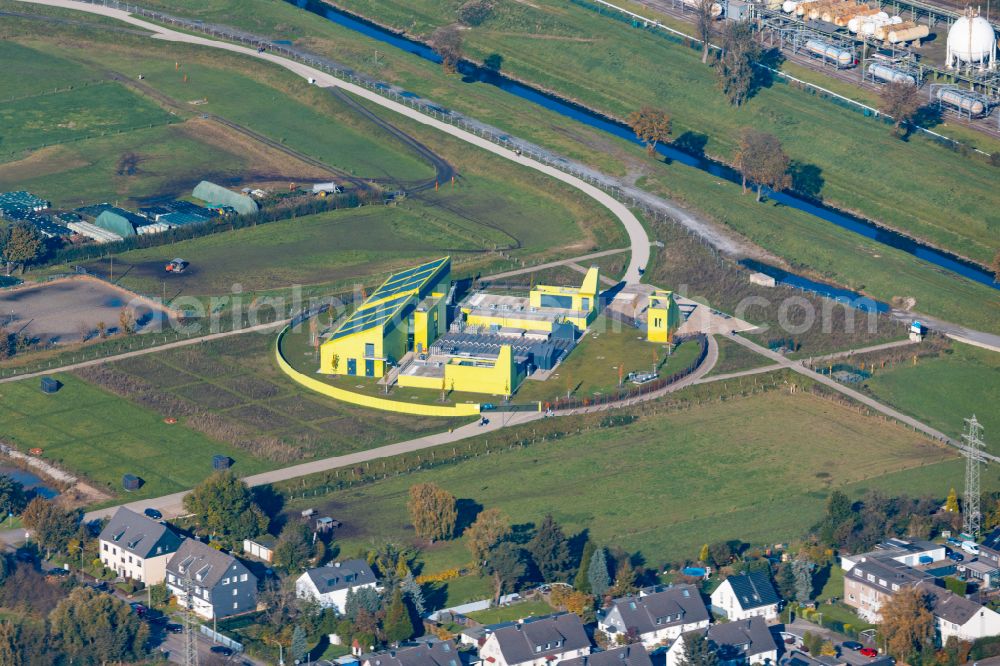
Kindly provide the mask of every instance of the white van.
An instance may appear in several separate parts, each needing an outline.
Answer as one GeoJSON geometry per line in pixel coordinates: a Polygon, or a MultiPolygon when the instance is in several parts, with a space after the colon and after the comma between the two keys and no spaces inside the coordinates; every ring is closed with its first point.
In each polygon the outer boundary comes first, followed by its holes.
{"type": "Polygon", "coordinates": [[[975,542],[970,540],[966,540],[961,543],[961,549],[970,554],[978,556],[979,554],[979,545],[975,542]]]}

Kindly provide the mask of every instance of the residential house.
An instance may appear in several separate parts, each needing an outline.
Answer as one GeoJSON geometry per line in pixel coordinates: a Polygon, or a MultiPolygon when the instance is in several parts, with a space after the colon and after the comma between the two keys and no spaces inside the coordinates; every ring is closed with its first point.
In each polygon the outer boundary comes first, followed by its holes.
{"type": "Polygon", "coordinates": [[[874,551],[852,555],[841,556],[841,566],[845,572],[849,572],[857,562],[867,558],[890,559],[911,567],[942,561],[946,559],[947,549],[944,545],[926,541],[907,541],[893,538],[882,542],[874,551]]]}
{"type": "Polygon", "coordinates": [[[851,568],[844,578],[844,603],[856,610],[860,617],[875,624],[881,620],[880,611],[881,605],[896,592],[905,587],[913,586],[922,582],[933,584],[935,579],[931,575],[903,564],[891,557],[882,558],[865,556],[860,558],[851,568]]]}
{"type": "Polygon", "coordinates": [[[777,618],[780,599],[770,579],[769,573],[765,571],[755,571],[749,573],[730,576],[711,594],[712,610],[723,613],[730,620],[741,620],[753,617],[762,617],[769,621],[777,618]]]}
{"type": "Polygon", "coordinates": [[[995,587],[1000,583],[1000,568],[999,566],[981,557],[971,561],[960,563],[957,566],[957,571],[964,574],[970,579],[977,581],[981,587],[987,589],[995,587]]]}
{"type": "Polygon", "coordinates": [[[301,598],[313,598],[324,608],[331,608],[343,614],[349,591],[369,587],[378,589],[378,581],[367,562],[360,559],[342,561],[307,570],[297,579],[295,584],[297,596],[301,598]]]}
{"type": "Polygon", "coordinates": [[[653,591],[642,590],[638,595],[615,599],[610,607],[598,620],[598,628],[611,638],[619,642],[623,640],[637,640],[649,648],[675,639],[685,632],[707,628],[710,622],[710,614],[696,586],[686,584],[669,587],[665,589],[652,588],[653,591]]]}
{"type": "Polygon", "coordinates": [[[645,646],[640,643],[636,643],[607,650],[592,652],[590,654],[557,662],[557,666],[652,666],[652,662],[645,646]]]}
{"type": "Polygon", "coordinates": [[[462,662],[455,644],[451,641],[439,641],[427,640],[414,645],[362,656],[361,661],[361,666],[462,666],[462,662]]]}
{"type": "Polygon", "coordinates": [[[971,642],[981,638],[1000,635],[1000,614],[973,601],[950,591],[932,584],[922,583],[918,586],[929,594],[932,612],[936,618],[937,637],[941,645],[945,644],[950,637],[955,636],[958,640],[971,642]]]}
{"type": "Polygon", "coordinates": [[[527,619],[521,622],[499,627],[485,636],[479,648],[479,658],[489,666],[546,666],[550,663],[577,658],[591,653],[591,643],[578,616],[571,613],[560,613],[527,619]]]}
{"type": "Polygon", "coordinates": [[[979,551],[978,560],[1000,567],[1000,526],[985,536],[979,546],[979,551]]]}
{"type": "Polygon", "coordinates": [[[118,509],[99,536],[99,555],[101,563],[106,567],[113,570],[120,576],[150,585],[162,583],[165,578],[167,561],[180,545],[181,539],[169,526],[123,507],[118,509]]]}
{"type": "Polygon", "coordinates": [[[666,654],[666,666],[679,666],[683,661],[684,644],[687,639],[701,633],[705,634],[710,642],[715,646],[720,666],[739,666],[759,664],[777,664],[779,646],[763,617],[754,616],[749,618],[712,625],[708,629],[685,633],[671,645],[666,654]]]}
{"type": "Polygon", "coordinates": [[[167,586],[182,607],[188,606],[187,587],[193,592],[190,604],[195,613],[205,619],[221,618],[254,610],[257,602],[257,579],[242,562],[233,556],[192,538],[183,541],[167,564],[167,586]]]}

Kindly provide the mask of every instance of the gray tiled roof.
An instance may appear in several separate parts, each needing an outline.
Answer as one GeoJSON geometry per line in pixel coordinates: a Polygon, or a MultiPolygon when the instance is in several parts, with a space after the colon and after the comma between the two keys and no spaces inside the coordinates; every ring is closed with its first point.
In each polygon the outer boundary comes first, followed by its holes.
{"type": "Polygon", "coordinates": [[[558,666],[652,666],[652,662],[645,647],[641,643],[628,645],[608,650],[597,652],[584,656],[557,662],[558,666]]]}
{"type": "Polygon", "coordinates": [[[325,566],[309,569],[305,573],[316,587],[320,594],[324,594],[339,590],[357,587],[368,584],[377,583],[377,579],[366,561],[359,559],[353,559],[329,564],[325,566]]]}
{"type": "Polygon", "coordinates": [[[730,584],[734,594],[741,607],[746,610],[779,603],[780,599],[771,582],[769,574],[764,571],[755,571],[750,573],[731,576],[726,579],[730,584]]]}
{"type": "Polygon", "coordinates": [[[426,641],[414,646],[365,655],[362,659],[366,666],[461,666],[462,663],[455,645],[452,641],[426,641]]]}
{"type": "Polygon", "coordinates": [[[590,641],[578,616],[571,613],[562,613],[525,620],[523,623],[499,628],[493,632],[506,662],[511,665],[585,648],[590,646],[590,641]]]}
{"type": "Polygon", "coordinates": [[[101,533],[99,539],[115,544],[124,550],[143,559],[171,553],[177,549],[181,540],[168,526],[123,507],[118,509],[101,533]]]}
{"type": "Polygon", "coordinates": [[[857,563],[846,576],[853,580],[862,584],[891,594],[896,591],[892,587],[895,583],[899,588],[913,585],[922,581],[933,581],[935,577],[889,558],[866,557],[857,563]],[[872,575],[875,580],[869,580],[867,575],[872,575]]]}
{"type": "Polygon", "coordinates": [[[715,624],[708,628],[707,633],[708,638],[724,651],[737,652],[743,656],[748,657],[777,649],[777,644],[765,621],[758,616],[743,620],[715,624]]]}
{"type": "Polygon", "coordinates": [[[977,603],[950,591],[936,586],[932,583],[922,583],[917,586],[927,592],[930,597],[931,610],[935,616],[952,623],[959,625],[964,625],[985,607],[977,603]]]}
{"type": "Polygon", "coordinates": [[[701,622],[709,619],[709,613],[697,587],[693,585],[677,585],[667,589],[638,597],[634,596],[614,599],[612,611],[620,615],[624,630],[633,629],[640,635],[671,626],[701,622]]]}
{"type": "MultiPolygon", "coordinates": [[[[188,538],[183,541],[177,551],[167,563],[167,571],[181,577],[189,575],[196,584],[202,587],[210,589],[219,584],[223,577],[238,574],[249,573],[248,569],[235,557],[218,550],[193,538],[188,538]]],[[[251,578],[255,579],[254,574],[249,574],[251,578]]]]}

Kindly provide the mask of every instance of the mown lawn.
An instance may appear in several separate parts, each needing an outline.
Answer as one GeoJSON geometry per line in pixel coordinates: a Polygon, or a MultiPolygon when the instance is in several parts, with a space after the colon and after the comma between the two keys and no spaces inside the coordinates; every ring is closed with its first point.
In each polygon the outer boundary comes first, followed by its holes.
{"type": "Polygon", "coordinates": [[[984,440],[990,452],[1000,454],[1000,381],[1000,354],[964,344],[953,343],[953,351],[936,358],[920,358],[916,364],[904,363],[878,371],[863,384],[865,390],[879,400],[895,407],[956,438],[964,432],[964,419],[975,415],[984,428],[984,440]]]}
{"type": "Polygon", "coordinates": [[[747,370],[774,364],[771,360],[737,343],[732,341],[721,335],[715,335],[719,350],[719,359],[709,375],[725,374],[747,370]]]}
{"type": "Polygon", "coordinates": [[[483,611],[469,613],[468,617],[482,624],[486,625],[517,620],[529,617],[546,615],[556,611],[544,600],[537,601],[526,601],[501,607],[496,607],[483,611]]]}
{"type": "Polygon", "coordinates": [[[166,424],[162,414],[133,404],[70,375],[63,374],[55,377],[65,385],[56,395],[42,395],[36,379],[2,385],[0,389],[0,422],[4,440],[24,451],[34,447],[43,448],[43,457],[74,473],[82,474],[103,489],[127,499],[157,496],[189,488],[212,472],[212,456],[216,454],[228,455],[237,461],[234,470],[241,474],[252,474],[269,468],[266,462],[233,446],[214,441],[180,424],[166,424]],[[138,475],[145,483],[138,491],[126,493],[122,488],[122,475],[128,473],[138,475]]]}
{"type": "MultiPolygon", "coordinates": [[[[801,536],[820,516],[831,488],[843,488],[854,495],[865,488],[906,483],[906,492],[945,494],[952,474],[960,476],[961,465],[953,454],[906,430],[860,415],[854,410],[809,395],[772,392],[754,397],[703,405],[681,412],[640,418],[636,423],[611,430],[601,429],[512,450],[502,450],[461,463],[418,472],[331,494],[326,503],[314,497],[304,501],[333,515],[349,517],[337,540],[343,553],[354,554],[385,538],[406,543],[415,540],[406,509],[407,488],[414,483],[434,481],[461,499],[504,510],[515,524],[536,522],[549,512],[571,533],[586,529],[597,543],[618,545],[641,554],[650,565],[696,556],[698,547],[707,541],[736,539],[768,544],[801,536]]],[[[467,564],[469,556],[462,541],[435,544],[422,554],[425,574],[467,564]]],[[[302,501],[294,501],[286,509],[296,511],[302,501]]]]}

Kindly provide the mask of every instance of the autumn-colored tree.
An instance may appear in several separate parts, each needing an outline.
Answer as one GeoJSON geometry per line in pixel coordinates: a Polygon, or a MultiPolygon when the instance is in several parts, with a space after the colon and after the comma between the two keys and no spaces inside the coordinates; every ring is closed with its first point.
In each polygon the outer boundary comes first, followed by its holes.
{"type": "Polygon", "coordinates": [[[458,65],[462,58],[462,46],[463,42],[461,33],[457,26],[451,25],[440,27],[433,32],[430,39],[431,48],[442,58],[442,66],[448,74],[456,73],[458,65]]]}
{"type": "Polygon", "coordinates": [[[703,563],[707,563],[709,558],[709,547],[707,543],[704,543],[699,552],[699,561],[703,563]]]}
{"type": "Polygon", "coordinates": [[[135,313],[133,309],[127,306],[121,308],[119,315],[119,331],[125,335],[130,335],[135,332],[137,323],[135,313]]]}
{"type": "Polygon", "coordinates": [[[886,641],[888,652],[898,660],[913,663],[913,659],[918,657],[926,650],[933,649],[935,630],[935,618],[931,612],[928,593],[918,587],[901,589],[880,607],[882,619],[880,630],[886,641]]]}
{"type": "Polygon", "coordinates": [[[671,120],[664,112],[649,106],[643,106],[640,110],[632,112],[628,117],[627,121],[637,138],[643,142],[650,156],[655,154],[657,144],[667,140],[671,132],[671,120]]]}
{"type": "Polygon", "coordinates": [[[714,0],[700,0],[695,8],[696,12],[696,27],[698,36],[702,43],[702,55],[701,62],[707,65],[710,47],[710,37],[711,39],[715,18],[712,12],[714,0]]]}
{"type": "Polygon", "coordinates": [[[431,541],[448,539],[453,536],[457,519],[457,504],[455,496],[433,483],[421,483],[410,486],[408,508],[411,519],[418,537],[431,541]]]}
{"type": "Polygon", "coordinates": [[[24,525],[31,532],[31,539],[50,552],[65,550],[69,541],[75,534],[79,525],[79,513],[75,511],[66,511],[51,501],[37,496],[26,507],[21,515],[24,525]]]}
{"type": "Polygon", "coordinates": [[[41,236],[34,227],[26,223],[18,223],[0,232],[0,254],[6,265],[6,274],[9,276],[14,268],[23,267],[38,257],[42,251],[43,243],[41,236]]]}
{"type": "Polygon", "coordinates": [[[578,615],[582,619],[586,621],[593,610],[595,600],[593,596],[584,592],[579,591],[563,585],[557,585],[552,587],[552,589],[549,600],[551,604],[556,607],[578,615]]]}
{"type": "Polygon", "coordinates": [[[946,500],[945,506],[945,510],[949,512],[956,513],[960,510],[958,501],[957,494],[953,486],[950,490],[946,500]]]}
{"type": "Polygon", "coordinates": [[[754,64],[760,57],[760,48],[754,39],[753,30],[747,21],[733,21],[728,24],[724,34],[722,54],[716,64],[719,87],[733,105],[739,107],[752,96],[756,80],[754,64]]]}
{"type": "Polygon", "coordinates": [[[102,594],[86,587],[76,587],[57,605],[50,615],[51,630],[53,637],[63,652],[73,658],[74,663],[91,664],[130,662],[143,658],[145,654],[145,644],[149,637],[149,625],[141,621],[125,602],[112,595],[102,594]]]}
{"type": "Polygon", "coordinates": [[[892,81],[883,86],[880,93],[879,111],[884,114],[893,118],[894,123],[893,130],[898,135],[902,134],[901,128],[910,123],[923,105],[923,98],[916,85],[907,81],[892,81]]]}
{"type": "Polygon", "coordinates": [[[638,589],[636,585],[637,575],[630,558],[627,555],[622,558],[618,566],[614,583],[609,592],[613,597],[623,597],[635,593],[638,589]]]}
{"type": "Polygon", "coordinates": [[[497,508],[483,510],[465,532],[466,544],[472,556],[473,564],[476,568],[481,568],[486,560],[489,552],[492,547],[511,533],[510,519],[497,508]]]}
{"type": "Polygon", "coordinates": [[[775,191],[789,187],[791,183],[789,173],[790,159],[784,151],[778,138],[773,135],[750,128],[745,128],[741,131],[736,156],[737,167],[742,176],[742,186],[745,193],[748,182],[756,186],[756,200],[761,201],[762,189],[765,185],[775,191]]]}

